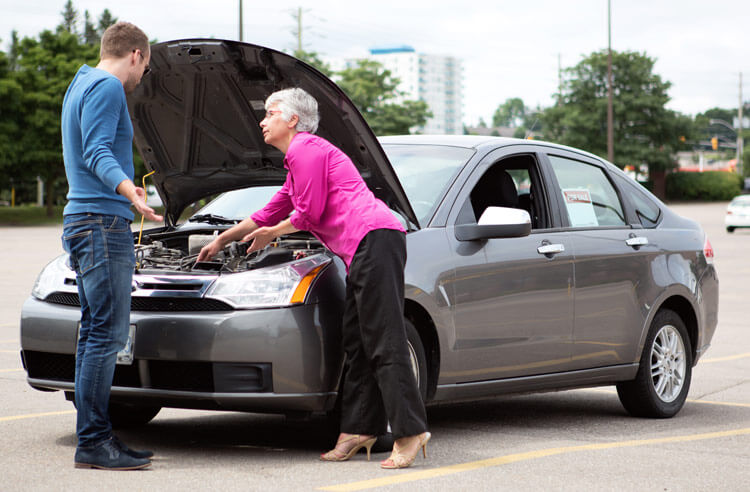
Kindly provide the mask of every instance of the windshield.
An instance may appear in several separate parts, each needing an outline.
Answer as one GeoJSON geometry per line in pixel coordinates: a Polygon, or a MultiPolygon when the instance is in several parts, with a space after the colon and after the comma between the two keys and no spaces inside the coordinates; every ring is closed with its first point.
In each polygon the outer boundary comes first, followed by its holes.
{"type": "Polygon", "coordinates": [[[437,208],[444,193],[459,171],[474,153],[474,149],[437,145],[384,144],[383,148],[388,157],[391,164],[399,179],[419,222],[423,227],[427,224],[437,208]]]}
{"type": "MultiPolygon", "coordinates": [[[[399,179],[421,225],[426,225],[436,209],[442,196],[461,168],[474,153],[473,149],[435,145],[414,145],[392,144],[383,147],[399,179]]],[[[194,222],[223,223],[220,219],[243,220],[264,207],[281,187],[281,185],[253,187],[231,191],[222,194],[195,213],[189,221],[194,222]]],[[[403,221],[400,215],[394,214],[403,221]]]]}
{"type": "Polygon", "coordinates": [[[191,217],[208,216],[216,216],[228,219],[243,220],[266,205],[271,198],[281,187],[279,184],[272,186],[264,186],[254,187],[230,191],[220,195],[198,211],[191,217]]]}

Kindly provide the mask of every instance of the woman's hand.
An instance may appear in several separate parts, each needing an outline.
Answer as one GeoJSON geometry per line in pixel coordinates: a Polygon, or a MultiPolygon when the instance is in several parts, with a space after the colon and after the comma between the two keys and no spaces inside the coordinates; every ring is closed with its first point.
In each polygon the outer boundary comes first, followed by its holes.
{"type": "Polygon", "coordinates": [[[222,246],[218,240],[219,239],[215,239],[203,247],[200,252],[196,261],[197,262],[208,261],[215,257],[219,252],[222,248],[222,246]]]}
{"type": "Polygon", "coordinates": [[[260,250],[264,248],[279,235],[278,234],[275,227],[261,227],[241,238],[243,242],[251,242],[251,243],[247,250],[247,254],[260,250]]]}

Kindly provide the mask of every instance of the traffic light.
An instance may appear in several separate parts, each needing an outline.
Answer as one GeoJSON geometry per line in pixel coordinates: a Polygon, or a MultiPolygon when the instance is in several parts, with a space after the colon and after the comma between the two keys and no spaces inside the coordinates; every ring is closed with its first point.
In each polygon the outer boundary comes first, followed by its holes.
{"type": "Polygon", "coordinates": [[[718,148],[718,137],[712,137],[711,140],[711,145],[713,150],[717,150],[718,148]]]}

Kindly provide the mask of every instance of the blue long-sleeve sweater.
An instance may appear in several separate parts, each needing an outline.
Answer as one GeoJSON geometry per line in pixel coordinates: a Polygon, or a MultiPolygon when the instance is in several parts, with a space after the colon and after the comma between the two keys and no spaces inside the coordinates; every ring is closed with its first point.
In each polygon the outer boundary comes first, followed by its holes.
{"type": "Polygon", "coordinates": [[[129,200],[116,192],[117,186],[124,180],[133,178],[134,174],[132,150],[133,128],[129,115],[123,86],[120,80],[106,71],[84,65],[79,70],[68,88],[63,101],[61,125],[64,163],[69,189],[67,196],[68,202],[64,209],[64,215],[86,212],[121,216],[131,221],[134,217],[129,200]]]}

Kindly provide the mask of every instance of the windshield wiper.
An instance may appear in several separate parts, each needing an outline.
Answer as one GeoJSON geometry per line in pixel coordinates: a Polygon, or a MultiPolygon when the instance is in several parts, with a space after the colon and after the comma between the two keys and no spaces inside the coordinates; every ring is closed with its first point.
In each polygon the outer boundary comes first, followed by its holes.
{"type": "Polygon", "coordinates": [[[205,222],[211,224],[235,224],[241,221],[238,219],[230,219],[223,216],[211,214],[199,214],[201,215],[196,215],[188,219],[189,222],[205,222]]]}

